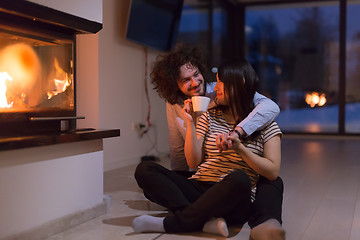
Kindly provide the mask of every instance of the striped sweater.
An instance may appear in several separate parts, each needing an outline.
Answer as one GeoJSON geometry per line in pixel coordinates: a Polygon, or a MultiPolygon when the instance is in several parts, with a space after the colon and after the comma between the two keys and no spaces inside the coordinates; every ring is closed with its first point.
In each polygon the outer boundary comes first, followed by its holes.
{"type": "MultiPolygon", "coordinates": [[[[218,109],[211,109],[200,117],[196,127],[196,132],[204,137],[204,160],[198,167],[196,173],[189,179],[194,179],[202,181],[220,182],[226,175],[235,170],[243,170],[250,178],[254,189],[258,179],[258,175],[242,158],[242,157],[233,150],[224,151],[220,153],[216,146],[216,139],[217,135],[230,132],[234,127],[234,123],[229,123],[225,121],[222,115],[222,111],[218,109]]],[[[279,134],[282,135],[281,131],[276,122],[273,122],[263,129],[254,140],[248,140],[242,143],[253,152],[259,156],[263,156],[263,147],[266,142],[273,137],[279,134]]]]}

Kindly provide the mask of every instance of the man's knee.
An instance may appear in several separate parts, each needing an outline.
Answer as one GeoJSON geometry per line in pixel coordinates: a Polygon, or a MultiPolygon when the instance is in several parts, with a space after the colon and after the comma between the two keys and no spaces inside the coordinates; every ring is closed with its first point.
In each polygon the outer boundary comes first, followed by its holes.
{"type": "Polygon", "coordinates": [[[143,181],[145,178],[145,182],[147,177],[151,172],[152,172],[154,168],[156,168],[157,163],[150,161],[144,161],[139,163],[135,170],[134,176],[138,183],[143,181]]]}
{"type": "Polygon", "coordinates": [[[237,191],[251,191],[251,181],[247,174],[242,171],[238,170],[231,173],[222,180],[230,183],[229,186],[231,186],[232,190],[237,191]]]}

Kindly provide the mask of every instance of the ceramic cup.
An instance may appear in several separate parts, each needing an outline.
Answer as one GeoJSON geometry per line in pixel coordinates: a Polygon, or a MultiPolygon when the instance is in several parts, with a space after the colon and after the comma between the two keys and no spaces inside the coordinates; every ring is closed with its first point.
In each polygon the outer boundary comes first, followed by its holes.
{"type": "Polygon", "coordinates": [[[193,96],[192,99],[192,103],[194,112],[205,112],[207,111],[210,100],[210,98],[209,97],[201,96],[193,96]]]}

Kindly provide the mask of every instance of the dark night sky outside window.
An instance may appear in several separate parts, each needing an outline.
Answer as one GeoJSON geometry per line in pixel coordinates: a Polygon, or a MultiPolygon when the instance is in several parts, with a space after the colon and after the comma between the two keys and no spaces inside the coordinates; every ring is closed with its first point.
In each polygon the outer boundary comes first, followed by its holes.
{"type": "Polygon", "coordinates": [[[235,6],[233,1],[219,1],[185,0],[180,25],[180,29],[177,42],[187,42],[201,47],[208,53],[210,62],[212,67],[218,67],[224,60],[243,56],[248,59],[260,76],[261,82],[260,92],[272,99],[281,107],[281,113],[276,119],[284,133],[334,134],[339,135],[358,135],[360,131],[360,65],[360,28],[359,24],[360,0],[348,1],[344,0],[334,1],[281,1],[248,2],[235,6]]]}
{"type": "Polygon", "coordinates": [[[338,129],[338,83],[339,79],[338,72],[338,58],[339,52],[338,33],[339,7],[335,4],[327,5],[298,5],[279,5],[251,8],[246,9],[246,56],[260,76],[261,82],[261,92],[275,101],[281,107],[281,112],[276,121],[278,122],[283,131],[296,132],[325,133],[336,133],[338,129]],[[316,104],[316,97],[323,99],[325,95],[326,101],[325,105],[316,104]],[[308,103],[306,99],[309,94],[314,97],[313,103],[308,103]]]}

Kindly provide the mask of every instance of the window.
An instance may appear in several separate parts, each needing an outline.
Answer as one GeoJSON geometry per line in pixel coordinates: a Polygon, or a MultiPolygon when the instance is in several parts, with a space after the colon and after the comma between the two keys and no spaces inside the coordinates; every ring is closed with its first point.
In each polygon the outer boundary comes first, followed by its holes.
{"type": "MultiPolygon", "coordinates": [[[[177,42],[185,42],[197,46],[203,50],[208,55],[210,67],[218,67],[227,56],[229,52],[228,31],[228,17],[227,10],[230,6],[224,5],[222,1],[218,0],[207,1],[197,0],[185,0],[180,22],[179,31],[177,42]]],[[[214,74],[214,78],[209,81],[216,81],[214,74]]]]}
{"type": "Polygon", "coordinates": [[[356,134],[360,134],[360,67],[360,25],[358,24],[360,8],[360,0],[344,1],[308,1],[304,0],[296,1],[277,1],[273,4],[253,1],[240,2],[213,0],[209,1],[197,0],[185,0],[178,41],[186,42],[203,47],[209,54],[209,60],[213,67],[217,67],[225,60],[233,59],[239,56],[245,56],[253,66],[261,79],[261,87],[260,92],[272,99],[280,106],[281,112],[276,121],[284,132],[305,133],[356,134]]]}
{"type": "Polygon", "coordinates": [[[345,109],[345,129],[346,133],[360,133],[360,67],[359,69],[360,61],[360,27],[358,23],[359,19],[360,5],[360,1],[349,1],[347,8],[347,26],[346,30],[347,34],[346,51],[346,78],[345,109]]]}
{"type": "Polygon", "coordinates": [[[215,2],[214,11],[213,9],[212,16],[212,24],[213,28],[212,33],[212,66],[217,67],[221,64],[223,60],[226,56],[225,52],[226,48],[229,44],[227,37],[228,36],[227,32],[227,25],[228,27],[227,20],[228,22],[227,17],[228,17],[226,9],[220,4],[217,2],[215,2]]]}
{"type": "Polygon", "coordinates": [[[324,133],[338,133],[338,122],[339,108],[338,104],[339,60],[339,5],[335,3],[307,4],[297,4],[267,5],[263,7],[247,7],[245,20],[246,52],[246,57],[253,66],[261,79],[261,88],[260,92],[274,100],[281,109],[281,113],[276,120],[283,131],[291,132],[324,133]]]}
{"type": "Polygon", "coordinates": [[[209,17],[209,6],[206,2],[199,0],[192,1],[188,0],[185,0],[181,16],[178,35],[177,42],[182,42],[187,43],[201,47],[204,51],[208,51],[210,46],[209,35],[210,28],[209,17]]]}

